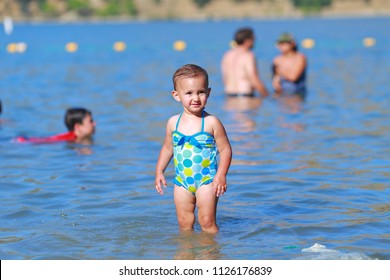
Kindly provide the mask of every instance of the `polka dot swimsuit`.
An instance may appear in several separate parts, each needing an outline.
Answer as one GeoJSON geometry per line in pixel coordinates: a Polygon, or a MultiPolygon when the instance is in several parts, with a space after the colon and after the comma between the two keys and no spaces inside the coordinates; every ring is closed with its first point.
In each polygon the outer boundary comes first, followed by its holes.
{"type": "Polygon", "coordinates": [[[214,138],[210,133],[204,131],[204,110],[202,113],[202,126],[201,131],[190,136],[184,135],[178,131],[178,126],[182,115],[181,113],[176,124],[176,130],[172,132],[172,137],[174,153],[174,164],[176,173],[176,177],[174,178],[173,183],[186,189],[194,195],[197,189],[203,185],[208,184],[212,182],[217,170],[217,154],[218,154],[214,138]]]}

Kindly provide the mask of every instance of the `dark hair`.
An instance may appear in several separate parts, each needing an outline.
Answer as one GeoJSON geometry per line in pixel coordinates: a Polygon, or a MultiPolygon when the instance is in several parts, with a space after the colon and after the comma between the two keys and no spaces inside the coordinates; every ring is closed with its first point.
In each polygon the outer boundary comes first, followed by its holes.
{"type": "Polygon", "coordinates": [[[176,85],[178,80],[184,78],[198,77],[201,76],[205,78],[207,86],[208,86],[209,82],[208,74],[206,70],[199,66],[194,64],[187,64],[177,69],[173,76],[173,84],[175,89],[176,89],[176,85]]]}
{"type": "Polygon", "coordinates": [[[88,110],[84,108],[71,108],[67,109],[64,120],[65,124],[68,129],[68,131],[73,131],[74,129],[75,124],[81,124],[86,116],[88,115],[92,115],[92,113],[88,110]]]}
{"type": "Polygon", "coordinates": [[[272,79],[276,74],[276,68],[277,68],[275,64],[273,63],[271,67],[272,79]]]}
{"type": "Polygon", "coordinates": [[[243,29],[239,29],[235,34],[235,36],[234,38],[237,44],[239,45],[243,44],[246,40],[254,38],[254,33],[252,29],[250,28],[241,28],[243,29]]]}

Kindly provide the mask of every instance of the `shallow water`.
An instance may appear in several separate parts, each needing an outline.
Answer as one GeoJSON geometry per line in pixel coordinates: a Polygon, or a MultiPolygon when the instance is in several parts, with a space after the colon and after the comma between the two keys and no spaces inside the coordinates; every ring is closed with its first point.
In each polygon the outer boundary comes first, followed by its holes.
{"type": "MultiPolygon", "coordinates": [[[[180,22],[125,23],[115,24],[18,24],[11,36],[0,35],[0,97],[4,106],[0,128],[0,198],[0,259],[347,259],[390,259],[390,217],[389,102],[387,82],[390,68],[389,18],[362,19],[180,22]],[[219,202],[218,221],[221,232],[214,237],[201,233],[198,224],[193,234],[183,235],[178,233],[171,185],[162,198],[154,190],[154,167],[163,138],[167,117],[180,111],[180,106],[170,97],[172,73],[184,63],[197,63],[209,71],[212,91],[207,110],[220,118],[225,125],[234,151],[234,159],[228,176],[229,190],[219,202]],[[294,33],[298,39],[311,38],[317,42],[313,49],[302,49],[309,59],[308,83],[309,94],[303,108],[295,114],[268,98],[259,104],[228,101],[223,96],[219,65],[222,54],[228,47],[234,30],[241,26],[253,26],[257,35],[256,53],[262,78],[270,88],[270,65],[277,52],[273,44],[279,33],[287,30],[294,33]],[[64,132],[63,114],[69,106],[82,106],[91,109],[97,122],[97,131],[94,145],[88,148],[64,144],[42,145],[18,145],[8,140],[18,135],[43,136],[64,132]],[[22,54],[8,54],[4,47],[11,42],[25,42],[29,48],[22,54]],[[76,41],[80,47],[77,53],[66,53],[63,48],[68,41],[76,41]],[[185,40],[188,48],[183,52],[173,51],[172,45],[175,40],[185,40]],[[116,41],[126,41],[127,49],[122,53],[113,52],[112,44],[116,41]],[[371,48],[362,47],[362,39],[367,36],[375,38],[378,44],[371,48]]],[[[173,175],[172,164],[167,173],[170,182],[173,175]]]]}

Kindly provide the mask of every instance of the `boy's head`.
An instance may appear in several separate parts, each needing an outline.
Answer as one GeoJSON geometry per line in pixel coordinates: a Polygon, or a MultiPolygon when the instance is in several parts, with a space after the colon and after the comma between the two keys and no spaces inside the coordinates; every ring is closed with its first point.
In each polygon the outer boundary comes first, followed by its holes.
{"type": "Polygon", "coordinates": [[[72,131],[76,134],[77,138],[89,138],[94,134],[95,130],[95,123],[92,117],[92,113],[88,110],[84,108],[69,108],[66,112],[64,121],[68,131],[72,131]]]}
{"type": "Polygon", "coordinates": [[[240,45],[244,44],[247,40],[253,40],[254,42],[254,33],[252,29],[250,28],[241,28],[243,29],[239,29],[235,34],[235,36],[234,38],[237,44],[240,45]]]}
{"type": "Polygon", "coordinates": [[[173,77],[173,83],[175,91],[177,88],[177,84],[179,80],[187,78],[202,77],[205,79],[206,86],[207,88],[209,84],[209,80],[207,71],[201,67],[197,65],[193,64],[186,64],[178,69],[174,74],[173,77]]]}

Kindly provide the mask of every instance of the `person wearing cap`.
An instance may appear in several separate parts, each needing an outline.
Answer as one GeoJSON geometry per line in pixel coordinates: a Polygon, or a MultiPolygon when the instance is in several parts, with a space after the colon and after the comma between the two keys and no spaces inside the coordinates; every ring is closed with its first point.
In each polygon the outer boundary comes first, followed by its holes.
{"type": "Polygon", "coordinates": [[[256,58],[252,50],[254,46],[255,38],[253,30],[250,28],[240,28],[235,34],[235,39],[236,46],[225,53],[222,59],[221,66],[222,75],[226,96],[233,97],[255,97],[255,91],[259,92],[264,97],[268,96],[269,94],[264,84],[260,78],[257,67],[256,58]]]}
{"type": "Polygon", "coordinates": [[[302,100],[306,97],[306,76],[307,60],[304,54],[299,52],[295,40],[291,34],[287,33],[282,33],[276,42],[278,48],[281,54],[274,59],[272,67],[273,69],[273,77],[272,84],[277,96],[291,96],[298,97],[302,100]]]}

